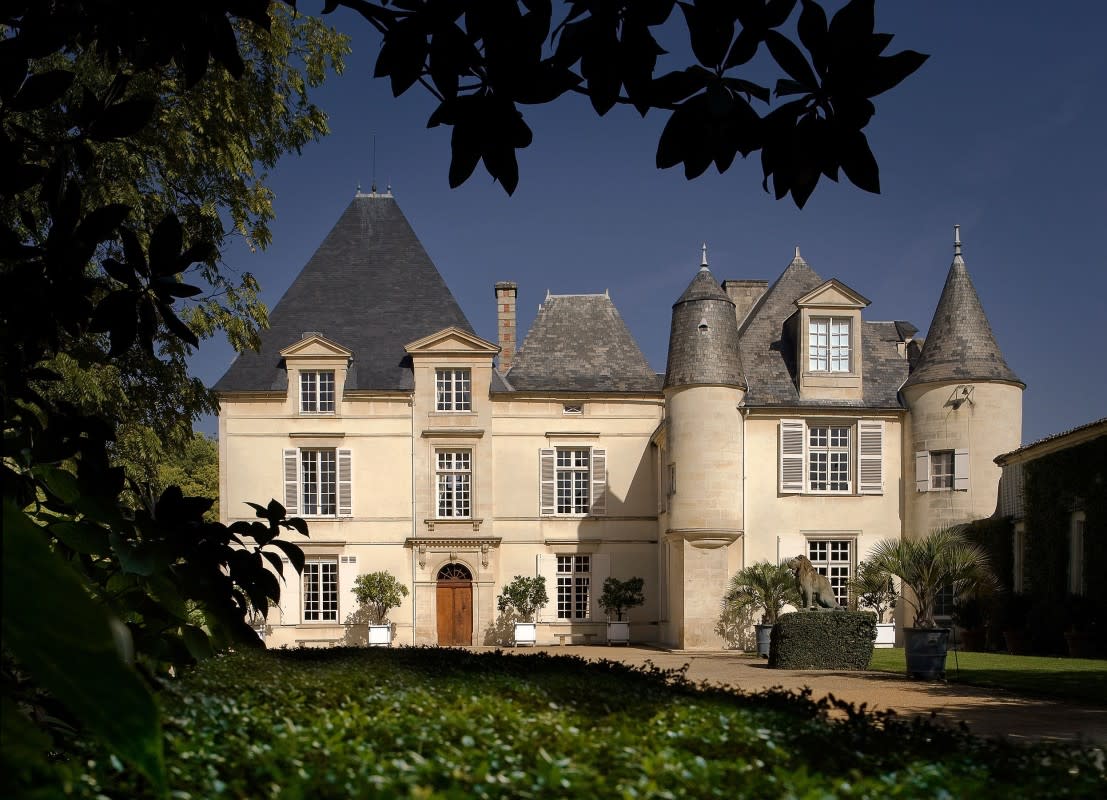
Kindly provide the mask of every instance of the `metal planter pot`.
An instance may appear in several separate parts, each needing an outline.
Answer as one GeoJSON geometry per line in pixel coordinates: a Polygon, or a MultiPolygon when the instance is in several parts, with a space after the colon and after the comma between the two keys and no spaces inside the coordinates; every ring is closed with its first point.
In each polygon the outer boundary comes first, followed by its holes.
{"type": "Polygon", "coordinates": [[[951,629],[947,628],[904,628],[904,635],[906,662],[906,671],[908,676],[926,680],[945,679],[945,666],[951,629]]]}

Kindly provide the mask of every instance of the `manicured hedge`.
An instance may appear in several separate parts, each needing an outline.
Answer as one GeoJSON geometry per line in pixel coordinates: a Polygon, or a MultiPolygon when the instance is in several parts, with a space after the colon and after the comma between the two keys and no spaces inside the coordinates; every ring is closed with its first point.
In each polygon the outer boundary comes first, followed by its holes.
{"type": "MultiPolygon", "coordinates": [[[[776,691],[752,695],[693,685],[679,672],[635,669],[615,662],[590,664],[573,657],[401,648],[251,652],[213,659],[164,689],[166,759],[175,800],[219,798],[327,798],[726,797],[1036,797],[1095,796],[1104,777],[1094,747],[992,743],[955,730],[839,706],[849,712],[828,720],[829,702],[813,703],[808,694],[776,691]]],[[[71,797],[151,798],[150,788],[106,752],[87,750],[57,765],[68,773],[71,797]]]]}
{"type": "Polygon", "coordinates": [[[863,670],[867,668],[872,655],[875,636],[875,617],[871,612],[829,611],[802,611],[782,615],[772,629],[769,659],[769,666],[773,668],[798,669],[840,669],[863,670]]]}

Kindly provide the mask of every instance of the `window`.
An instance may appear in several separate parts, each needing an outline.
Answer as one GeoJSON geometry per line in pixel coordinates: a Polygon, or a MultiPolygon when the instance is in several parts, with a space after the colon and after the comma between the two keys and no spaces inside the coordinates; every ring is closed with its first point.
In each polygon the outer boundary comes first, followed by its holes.
{"type": "Polygon", "coordinates": [[[303,573],[304,621],[326,621],[335,622],[338,618],[338,563],[336,559],[305,561],[303,573]]]}
{"type": "Polygon", "coordinates": [[[471,411],[471,374],[469,369],[437,369],[436,374],[436,410],[440,412],[466,412],[471,411]]]}
{"type": "Polygon", "coordinates": [[[471,514],[471,450],[437,450],[436,454],[437,516],[441,518],[468,518],[471,514]]]}
{"type": "Polygon", "coordinates": [[[850,372],[850,320],[846,318],[826,318],[812,317],[809,322],[809,371],[836,372],[850,372]]]}
{"type": "Polygon", "coordinates": [[[334,413],[335,409],[335,371],[302,371],[300,375],[300,411],[305,414],[334,413]]]}
{"type": "Polygon", "coordinates": [[[557,619],[582,620],[589,618],[591,578],[591,557],[587,555],[557,555],[557,619]]]}
{"type": "Polygon", "coordinates": [[[288,515],[317,516],[352,516],[352,451],[348,449],[286,449],[283,454],[285,491],[284,504],[288,515]]]}
{"type": "Polygon", "coordinates": [[[849,492],[851,487],[850,480],[850,428],[842,426],[811,426],[809,430],[808,490],[812,492],[849,492]]]}
{"type": "Polygon", "coordinates": [[[849,423],[784,419],[780,421],[780,435],[779,490],[781,494],[883,494],[883,444],[884,424],[882,420],[864,419],[849,423]]]}
{"type": "Polygon", "coordinates": [[[969,453],[967,449],[920,451],[915,453],[916,465],[916,487],[918,492],[939,491],[967,491],[969,487],[969,453]]]}
{"type": "Polygon", "coordinates": [[[1086,515],[1084,511],[1077,511],[1072,514],[1070,530],[1068,576],[1069,591],[1073,594],[1080,595],[1085,595],[1087,591],[1084,569],[1084,560],[1086,529],[1086,515]]]}
{"type": "Polygon", "coordinates": [[[848,588],[852,567],[852,540],[813,540],[808,542],[808,557],[817,571],[829,578],[837,603],[844,606],[848,604],[848,588]]]}
{"type": "Polygon", "coordinates": [[[945,451],[931,451],[930,457],[931,490],[954,489],[954,451],[949,450],[945,451]]]}
{"type": "Polygon", "coordinates": [[[606,451],[600,448],[578,447],[560,447],[540,450],[540,514],[544,516],[562,515],[573,516],[606,514],[607,484],[606,451]]]}

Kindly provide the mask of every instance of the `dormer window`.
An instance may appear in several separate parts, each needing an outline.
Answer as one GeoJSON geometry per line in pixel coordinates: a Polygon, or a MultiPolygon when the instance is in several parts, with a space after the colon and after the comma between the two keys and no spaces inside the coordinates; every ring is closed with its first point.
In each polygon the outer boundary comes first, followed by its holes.
{"type": "Polygon", "coordinates": [[[436,412],[471,412],[471,369],[436,369],[436,412]]]}
{"type": "Polygon", "coordinates": [[[300,413],[305,414],[333,414],[335,410],[335,374],[333,370],[300,371],[300,413]]]}
{"type": "Polygon", "coordinates": [[[850,372],[850,319],[842,317],[811,317],[809,324],[809,353],[808,370],[812,372],[850,372]]]}

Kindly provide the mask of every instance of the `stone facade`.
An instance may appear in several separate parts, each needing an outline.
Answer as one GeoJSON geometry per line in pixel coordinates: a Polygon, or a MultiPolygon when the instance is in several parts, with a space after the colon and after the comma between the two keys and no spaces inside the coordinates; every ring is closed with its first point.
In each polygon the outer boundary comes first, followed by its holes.
{"type": "Polygon", "coordinates": [[[764,280],[716,281],[704,259],[670,316],[671,337],[667,375],[654,375],[607,295],[550,295],[521,347],[515,350],[515,283],[496,283],[496,343],[475,334],[389,195],[358,196],[274,311],[260,354],[241,355],[219,384],[220,508],[225,522],[253,518],[246,502],[276,497],[309,522],[304,576],[287,571],[280,604],[268,618],[267,637],[275,645],[365,642],[365,629],[350,590],[356,575],[387,569],[412,591],[391,617],[394,642],[404,644],[505,643],[512,631],[497,612],[496,596],[515,575],[544,576],[551,602],[538,615],[539,643],[605,640],[605,616],[597,601],[605,578],[643,577],[647,603],[629,612],[632,639],[696,650],[723,646],[715,626],[728,580],[745,564],[806,554],[840,587],[877,541],[992,514],[1000,472],[993,459],[1020,443],[1022,386],[1003,362],[972,286],[959,251],[926,343],[913,338],[914,325],[866,321],[867,299],[837,280],[822,280],[798,255],[771,286],[764,280]],[[980,312],[968,321],[948,308],[980,312]]]}

